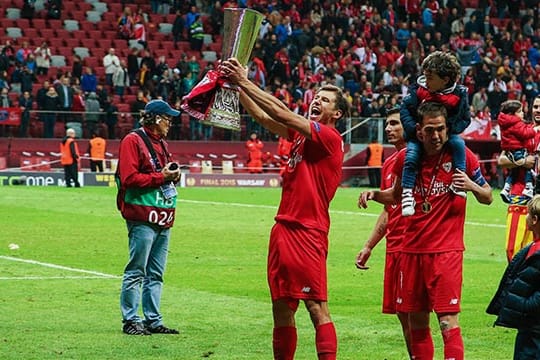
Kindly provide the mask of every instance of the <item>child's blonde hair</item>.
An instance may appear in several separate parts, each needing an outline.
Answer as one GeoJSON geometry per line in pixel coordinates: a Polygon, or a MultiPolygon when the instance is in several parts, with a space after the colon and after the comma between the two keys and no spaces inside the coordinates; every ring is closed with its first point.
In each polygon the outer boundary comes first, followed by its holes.
{"type": "Polygon", "coordinates": [[[538,194],[537,194],[529,201],[528,206],[528,211],[531,216],[537,216],[540,220],[540,195],[538,194]]]}

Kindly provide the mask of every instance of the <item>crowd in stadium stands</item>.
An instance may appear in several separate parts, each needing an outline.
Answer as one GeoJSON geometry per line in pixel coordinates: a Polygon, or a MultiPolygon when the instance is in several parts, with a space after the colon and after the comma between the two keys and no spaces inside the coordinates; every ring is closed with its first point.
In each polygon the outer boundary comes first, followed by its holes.
{"type": "MultiPolygon", "coordinates": [[[[130,126],[137,127],[138,113],[150,99],[161,98],[179,108],[181,100],[215,63],[211,60],[205,60],[200,51],[211,50],[211,44],[202,40],[209,34],[215,43],[220,44],[223,36],[223,9],[229,7],[248,7],[260,11],[265,17],[249,65],[249,77],[262,88],[279,98],[296,112],[304,114],[313,96],[313,89],[328,82],[343,87],[351,106],[353,117],[385,117],[385,110],[399,103],[419,74],[419,66],[426,55],[436,50],[450,51],[456,54],[462,67],[462,83],[468,88],[473,123],[464,136],[474,138],[497,136],[496,121],[501,103],[508,99],[521,100],[526,113],[532,100],[540,91],[540,5],[538,0],[507,1],[485,0],[378,0],[305,1],[301,0],[178,1],[154,0],[148,5],[124,0],[122,12],[117,14],[118,38],[138,42],[125,57],[115,54],[115,48],[92,49],[93,53],[105,53],[99,64],[88,64],[76,54],[70,61],[70,69],[51,66],[52,52],[44,38],[33,48],[26,42],[16,43],[7,39],[0,47],[0,87],[21,98],[10,96],[5,105],[43,110],[86,111],[86,99],[96,95],[103,113],[99,120],[111,139],[126,134],[118,131],[118,118],[130,111],[130,126]],[[183,49],[178,59],[171,59],[152,48],[152,37],[159,31],[152,18],[170,14],[172,30],[167,42],[172,49],[183,49]],[[63,99],[59,85],[67,82],[78,102],[63,99]],[[51,86],[64,103],[51,101],[48,95],[51,86]],[[33,83],[43,83],[43,89],[33,93],[33,83]]],[[[213,131],[191,118],[188,131],[180,131],[180,117],[172,131],[172,139],[208,140],[231,135],[213,131]]],[[[57,121],[84,121],[84,116],[40,114],[39,119],[45,123],[52,117],[57,121]]],[[[264,140],[271,140],[270,135],[248,120],[246,133],[259,132],[264,140]]],[[[28,136],[28,118],[21,130],[13,131],[16,136],[28,136]]],[[[47,0],[51,4],[62,10],[62,0],[47,0]]],[[[41,136],[54,136],[49,127],[41,136]]],[[[32,13],[32,17],[53,15],[32,13]]],[[[61,11],[59,16],[64,20],[66,13],[61,11]]],[[[5,137],[10,132],[0,129],[5,137]]]]}

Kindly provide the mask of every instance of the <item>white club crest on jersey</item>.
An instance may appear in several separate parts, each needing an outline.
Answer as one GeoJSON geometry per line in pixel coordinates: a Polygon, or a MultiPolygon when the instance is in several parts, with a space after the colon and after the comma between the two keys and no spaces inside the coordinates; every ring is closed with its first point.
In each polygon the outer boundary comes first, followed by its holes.
{"type": "Polygon", "coordinates": [[[442,166],[443,170],[447,173],[449,173],[452,169],[452,163],[450,162],[445,162],[447,163],[443,163],[442,166]]]}

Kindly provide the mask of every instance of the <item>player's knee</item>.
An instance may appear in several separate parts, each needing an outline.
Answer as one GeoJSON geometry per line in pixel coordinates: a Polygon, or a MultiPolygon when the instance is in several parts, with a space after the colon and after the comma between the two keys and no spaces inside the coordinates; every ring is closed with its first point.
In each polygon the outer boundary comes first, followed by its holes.
{"type": "Polygon", "coordinates": [[[439,326],[441,331],[445,331],[450,329],[450,322],[447,320],[442,320],[439,322],[439,326]]]}

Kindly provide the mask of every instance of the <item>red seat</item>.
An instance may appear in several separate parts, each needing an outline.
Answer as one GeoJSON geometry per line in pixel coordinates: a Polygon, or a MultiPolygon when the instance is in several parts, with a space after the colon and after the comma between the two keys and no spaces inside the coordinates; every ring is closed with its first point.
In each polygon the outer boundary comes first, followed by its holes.
{"type": "Polygon", "coordinates": [[[55,39],[56,37],[55,31],[53,29],[49,28],[40,28],[39,31],[40,36],[45,39],[49,41],[51,41],[51,39],[55,39]]]}
{"type": "Polygon", "coordinates": [[[30,27],[30,24],[29,19],[23,18],[19,18],[21,19],[15,19],[13,20],[14,24],[15,27],[19,27],[20,28],[24,31],[30,27]]]}
{"type": "Polygon", "coordinates": [[[83,41],[87,39],[87,35],[85,31],[83,30],[73,30],[75,31],[71,31],[72,38],[77,39],[80,41],[83,41]]]}
{"type": "Polygon", "coordinates": [[[93,7],[92,4],[84,1],[77,1],[76,0],[75,5],[78,11],[79,10],[85,12],[91,10],[92,10],[93,7]]]}
{"type": "Polygon", "coordinates": [[[79,21],[79,27],[81,23],[86,21],[86,16],[85,11],[79,10],[74,10],[72,11],[71,12],[71,19],[79,21]]]}
{"type": "MultiPolygon", "coordinates": [[[[114,14],[116,13],[110,12],[106,12],[102,14],[102,22],[106,22],[112,24],[117,24],[118,20],[120,16],[120,13],[114,14]]],[[[108,4],[109,7],[112,4],[108,4]]]]}
{"type": "Polygon", "coordinates": [[[75,7],[75,2],[69,1],[63,1],[62,3],[63,11],[69,14],[73,13],[72,12],[77,10],[76,5],[75,7]]]}
{"type": "Polygon", "coordinates": [[[48,25],[45,27],[52,29],[54,29],[63,28],[64,24],[63,25],[63,20],[59,19],[47,19],[47,21],[48,25]]]}
{"type": "Polygon", "coordinates": [[[87,34],[89,38],[100,41],[103,39],[103,34],[101,30],[97,30],[93,29],[88,31],[87,30],[87,34]]]}
{"type": "Polygon", "coordinates": [[[52,54],[55,55],[61,55],[66,57],[66,62],[68,58],[70,58],[73,54],[73,48],[71,47],[58,47],[57,49],[56,47],[57,54],[52,54]]]}
{"type": "Polygon", "coordinates": [[[118,105],[117,103],[118,110],[119,112],[124,113],[130,113],[131,111],[130,104],[123,103],[119,103],[118,105]]]}
{"type": "MultiPolygon", "coordinates": [[[[79,47],[81,46],[81,42],[79,39],[71,38],[65,38],[64,40],[66,47],[72,48],[79,47]]],[[[60,40],[62,39],[58,39],[56,40],[60,40]]]]}
{"type": "Polygon", "coordinates": [[[80,26],[78,27],[82,30],[87,32],[87,33],[91,31],[95,31],[96,30],[96,26],[92,23],[87,21],[80,21],[80,26]]]}
{"type": "Polygon", "coordinates": [[[156,59],[162,56],[163,56],[167,59],[169,56],[169,50],[165,49],[153,49],[155,56],[156,59]]]}
{"type": "Polygon", "coordinates": [[[47,27],[46,22],[46,20],[41,18],[33,18],[32,21],[32,27],[38,30],[43,29],[47,27]]]}
{"type": "Polygon", "coordinates": [[[95,24],[98,30],[105,31],[115,30],[115,23],[111,23],[107,21],[101,21],[95,24]]]}
{"type": "Polygon", "coordinates": [[[92,68],[94,70],[101,65],[101,61],[97,57],[93,57],[86,57],[84,60],[85,65],[92,68]]]}

